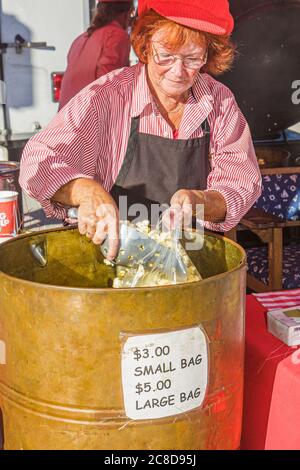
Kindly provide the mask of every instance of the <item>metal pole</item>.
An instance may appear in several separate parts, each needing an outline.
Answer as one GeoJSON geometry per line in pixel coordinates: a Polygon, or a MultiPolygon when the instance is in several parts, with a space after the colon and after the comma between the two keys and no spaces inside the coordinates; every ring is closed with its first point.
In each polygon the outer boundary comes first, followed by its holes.
{"type": "MultiPolygon", "coordinates": [[[[4,70],[3,53],[1,49],[0,52],[0,73],[1,87],[3,87],[3,94],[4,99],[1,100],[1,106],[3,117],[3,122],[4,128],[2,131],[3,136],[4,140],[4,144],[7,148],[8,142],[8,140],[11,133],[11,130],[9,126],[9,120],[7,111],[7,107],[5,101],[5,77],[4,70]]],[[[0,44],[2,41],[2,22],[3,14],[2,1],[0,0],[0,44]]]]}

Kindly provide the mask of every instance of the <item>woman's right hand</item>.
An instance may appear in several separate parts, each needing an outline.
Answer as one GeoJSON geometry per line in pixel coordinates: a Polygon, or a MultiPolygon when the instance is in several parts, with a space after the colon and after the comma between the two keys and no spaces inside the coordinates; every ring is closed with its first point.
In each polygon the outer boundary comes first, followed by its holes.
{"type": "Polygon", "coordinates": [[[78,178],[67,183],[58,190],[53,197],[52,200],[61,204],[76,207],[78,207],[78,228],[80,233],[87,236],[96,244],[101,244],[107,236],[109,248],[107,258],[111,260],[117,256],[119,245],[119,214],[117,206],[111,195],[96,181],[88,178],[78,178]]]}
{"type": "Polygon", "coordinates": [[[119,245],[119,213],[115,202],[111,195],[98,184],[90,195],[83,194],[79,199],[78,216],[78,228],[80,233],[87,236],[89,238],[96,244],[101,244],[107,236],[109,249],[108,247],[107,259],[112,260],[117,256],[119,245]]]}

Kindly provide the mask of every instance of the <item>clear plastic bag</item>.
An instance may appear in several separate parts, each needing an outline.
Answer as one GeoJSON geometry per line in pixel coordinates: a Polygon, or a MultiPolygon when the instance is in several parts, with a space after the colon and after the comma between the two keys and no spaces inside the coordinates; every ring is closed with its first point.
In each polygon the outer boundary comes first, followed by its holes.
{"type": "Polygon", "coordinates": [[[117,277],[115,278],[113,286],[116,288],[125,287],[141,287],[160,286],[174,284],[179,284],[185,282],[193,282],[201,280],[201,276],[184,249],[180,242],[181,230],[181,225],[177,224],[171,229],[160,219],[156,225],[155,229],[151,230],[148,221],[138,222],[134,227],[142,234],[155,242],[153,250],[144,256],[141,250],[137,260],[132,267],[126,266],[117,266],[117,277]]]}

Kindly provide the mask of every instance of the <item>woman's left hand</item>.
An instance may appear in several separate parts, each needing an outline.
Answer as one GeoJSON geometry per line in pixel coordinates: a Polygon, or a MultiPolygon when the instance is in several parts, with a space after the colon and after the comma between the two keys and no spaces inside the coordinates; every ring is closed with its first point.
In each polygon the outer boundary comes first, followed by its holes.
{"type": "Polygon", "coordinates": [[[204,195],[202,190],[196,190],[182,189],[175,192],[171,199],[170,204],[170,208],[164,213],[163,218],[163,224],[170,229],[174,229],[179,225],[191,226],[192,218],[193,215],[200,211],[200,207],[197,208],[198,205],[204,205],[204,195]]]}
{"type": "Polygon", "coordinates": [[[193,213],[197,211],[197,204],[204,204],[204,196],[203,191],[199,190],[182,189],[177,191],[176,191],[172,197],[170,202],[171,206],[178,205],[182,208],[183,212],[188,212],[191,208],[193,213]]]}

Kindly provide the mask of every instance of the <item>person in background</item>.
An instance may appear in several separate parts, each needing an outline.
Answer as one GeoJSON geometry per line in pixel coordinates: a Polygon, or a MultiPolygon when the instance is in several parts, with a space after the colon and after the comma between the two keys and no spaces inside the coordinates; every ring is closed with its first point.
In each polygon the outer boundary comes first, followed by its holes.
{"type": "Polygon", "coordinates": [[[99,0],[90,25],[86,32],[77,37],[72,44],[68,54],[67,64],[67,68],[63,78],[59,106],[59,110],[67,104],[73,96],[86,86],[98,78],[113,70],[124,67],[129,65],[130,41],[127,30],[133,8],[133,4],[132,0],[99,0]]]}
{"type": "Polygon", "coordinates": [[[107,235],[109,243],[108,260],[115,257],[119,247],[118,232],[120,197],[124,191],[132,195],[132,203],[137,203],[144,199],[182,208],[189,204],[198,220],[197,204],[204,206],[204,225],[210,230],[226,232],[235,226],[258,198],[261,191],[261,177],[248,125],[229,89],[212,77],[230,69],[234,55],[234,48],[229,38],[234,25],[227,0],[184,0],[147,0],[139,3],[139,15],[134,24],[131,35],[132,45],[139,60],[139,64],[110,72],[92,83],[74,97],[44,130],[30,139],[23,152],[20,174],[20,184],[26,193],[40,202],[47,216],[66,219],[68,206],[78,207],[78,227],[80,232],[99,245],[107,235]]]}

